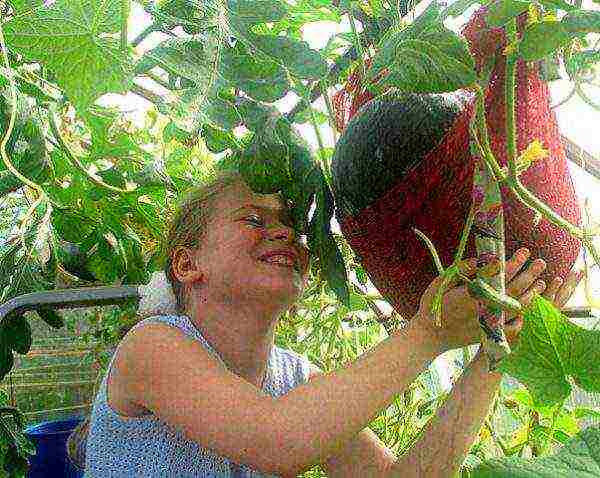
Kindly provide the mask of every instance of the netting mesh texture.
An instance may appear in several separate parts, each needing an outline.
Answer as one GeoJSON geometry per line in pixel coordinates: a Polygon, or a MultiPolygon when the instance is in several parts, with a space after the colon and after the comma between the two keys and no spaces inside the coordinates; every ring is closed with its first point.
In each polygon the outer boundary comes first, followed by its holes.
{"type": "MultiPolygon", "coordinates": [[[[337,128],[342,132],[333,161],[334,187],[336,199],[336,214],[343,233],[368,272],[375,286],[389,299],[400,314],[409,319],[417,311],[419,298],[436,274],[430,255],[413,231],[414,226],[428,235],[436,246],[445,265],[452,261],[471,201],[473,162],[468,150],[469,121],[474,110],[472,98],[449,125],[440,122],[441,142],[433,141],[430,151],[418,156],[400,175],[382,161],[376,161],[379,146],[366,150],[342,151],[346,135],[356,132],[355,124],[370,114],[369,122],[373,122],[378,109],[385,110],[365,87],[358,69],[332,100],[337,128]],[[355,199],[364,195],[379,180],[390,186],[366,206],[355,199]],[[350,183],[347,179],[353,170],[360,171],[361,182],[350,183]],[[369,165],[370,177],[364,177],[365,166],[356,166],[363,162],[369,165]]],[[[580,225],[580,212],[555,116],[550,107],[548,86],[539,77],[539,65],[519,61],[517,68],[516,108],[517,148],[520,153],[534,140],[538,140],[549,153],[548,157],[537,162],[521,175],[521,182],[540,199],[570,222],[580,225]]],[[[544,220],[534,225],[534,212],[522,204],[506,187],[502,187],[506,232],[506,251],[509,256],[520,247],[530,247],[533,257],[543,257],[548,264],[544,279],[567,274],[577,257],[581,244],[566,232],[544,220]]],[[[486,94],[486,115],[492,150],[501,165],[506,165],[504,78],[505,60],[502,53],[506,43],[503,29],[486,27],[484,6],[473,16],[463,31],[479,69],[489,57],[495,58],[495,65],[486,94]]],[[[356,135],[349,142],[357,145],[369,142],[374,145],[386,144],[392,125],[378,131],[366,128],[369,138],[356,135]]],[[[403,141],[403,147],[416,151],[423,139],[416,135],[403,141]]],[[[433,100],[437,95],[420,95],[429,100],[432,115],[443,118],[433,100]]],[[[395,123],[397,128],[414,117],[399,116],[395,123]]],[[[470,242],[466,255],[474,254],[474,244],[470,242]]],[[[408,96],[403,101],[415,101],[408,96]]]]}

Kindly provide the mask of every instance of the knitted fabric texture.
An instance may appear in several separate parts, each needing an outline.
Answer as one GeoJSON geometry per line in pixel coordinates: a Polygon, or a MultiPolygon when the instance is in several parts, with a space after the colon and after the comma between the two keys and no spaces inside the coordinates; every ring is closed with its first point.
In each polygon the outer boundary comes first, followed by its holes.
{"type": "MultiPolygon", "coordinates": [[[[409,319],[416,313],[421,295],[437,274],[428,251],[412,230],[415,226],[431,238],[445,266],[451,264],[471,202],[473,163],[469,153],[469,120],[474,110],[472,100],[448,131],[441,143],[426,155],[412,171],[403,177],[399,177],[392,187],[376,201],[356,214],[347,215],[336,205],[336,214],[343,234],[369,274],[376,287],[388,298],[399,313],[409,319]]],[[[538,161],[520,176],[522,183],[541,200],[567,220],[576,225],[580,225],[580,212],[554,113],[550,108],[548,86],[539,78],[539,66],[519,61],[517,67],[516,112],[517,148],[520,153],[534,140],[538,140],[549,153],[548,157],[538,161]]],[[[520,247],[529,247],[533,256],[544,258],[549,265],[542,278],[548,282],[555,276],[566,276],[577,258],[581,243],[566,232],[544,220],[534,225],[534,212],[522,204],[506,187],[502,187],[506,234],[506,252],[508,258],[520,247]]],[[[501,52],[506,43],[503,29],[487,28],[484,18],[487,9],[481,8],[463,30],[479,69],[487,58],[495,57],[495,65],[486,94],[486,114],[492,150],[501,165],[506,165],[504,78],[505,59],[501,52]]],[[[361,84],[359,73],[350,77],[349,85],[333,97],[337,125],[342,131],[355,115],[355,120],[374,103],[369,103],[373,96],[361,84]]],[[[338,189],[336,193],[336,204],[344,204],[346,194],[338,189]]],[[[475,251],[472,237],[465,254],[472,257],[475,251]]],[[[374,171],[372,175],[385,175],[386,171],[374,171]]],[[[371,161],[373,156],[365,156],[362,161],[371,161]]],[[[344,161],[337,154],[333,161],[344,161]]]]}
{"type": "MultiPolygon", "coordinates": [[[[108,405],[106,387],[108,374],[114,360],[114,354],[93,405],[87,443],[84,478],[108,477],[139,478],[180,477],[259,478],[271,476],[257,472],[242,464],[238,465],[206,448],[185,438],[183,434],[153,415],[124,419],[108,405]]],[[[273,345],[269,359],[266,377],[262,389],[274,398],[280,397],[299,385],[307,382],[309,374],[309,361],[298,354],[273,345]]],[[[158,316],[145,319],[135,325],[133,329],[155,322],[161,322],[178,328],[188,336],[196,340],[224,366],[225,364],[215,351],[186,316],[158,316]]]]}

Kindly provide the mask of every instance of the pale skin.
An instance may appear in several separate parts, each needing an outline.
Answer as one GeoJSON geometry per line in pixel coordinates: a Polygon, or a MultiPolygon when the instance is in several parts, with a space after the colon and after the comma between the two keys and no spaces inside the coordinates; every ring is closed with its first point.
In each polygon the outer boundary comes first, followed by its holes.
{"type": "MultiPolygon", "coordinates": [[[[257,469],[286,476],[294,476],[319,462],[329,477],[447,477],[457,470],[488,412],[500,380],[499,374],[489,374],[481,355],[474,360],[416,446],[405,456],[398,458],[365,426],[399,393],[441,352],[479,342],[479,330],[475,318],[476,301],[469,296],[464,287],[455,287],[444,296],[444,327],[437,330],[428,316],[431,298],[438,284],[436,279],[424,295],[419,312],[405,331],[399,331],[371,352],[340,372],[324,374],[315,367],[308,384],[298,387],[274,402],[268,402],[268,416],[263,417],[263,427],[286,428],[282,433],[289,446],[281,449],[269,442],[257,443],[257,438],[238,444],[223,431],[215,432],[208,426],[196,435],[192,419],[173,415],[166,402],[179,397],[153,396],[143,381],[137,380],[138,389],[131,390],[131,397],[166,420],[179,424],[200,442],[213,444],[213,448],[238,462],[246,462],[257,469]],[[345,418],[341,422],[330,410],[345,418]]],[[[173,257],[173,272],[185,289],[187,315],[220,355],[229,370],[257,388],[261,387],[278,317],[299,299],[307,280],[308,253],[295,235],[286,217],[287,212],[278,196],[254,194],[244,183],[237,183],[218,197],[215,206],[216,212],[198,249],[176,248],[173,257]],[[295,257],[295,267],[265,262],[265,254],[284,249],[295,257]]],[[[507,263],[508,292],[525,303],[541,291],[560,307],[567,301],[581,277],[573,272],[564,282],[555,279],[548,287],[537,280],[545,265],[538,261],[520,272],[527,255],[518,253],[507,263]]],[[[255,404],[251,390],[242,387],[237,394],[236,408],[250,410],[255,404]],[[247,404],[239,403],[239,397],[249,396],[247,404]]],[[[165,353],[156,350],[159,344],[148,345],[131,340],[132,357],[138,351],[146,356],[165,353]]],[[[509,319],[506,329],[509,340],[515,340],[522,325],[522,318],[509,319]]],[[[132,376],[153,376],[154,371],[132,362],[130,368],[132,376]]],[[[183,408],[190,409],[194,404],[181,383],[183,408]]],[[[196,382],[205,388],[222,377],[210,375],[196,382]]],[[[211,389],[207,396],[220,397],[218,389],[211,389]]],[[[219,406],[223,399],[216,399],[206,406],[219,406]]],[[[186,357],[183,353],[177,360],[182,363],[186,357]]]]}

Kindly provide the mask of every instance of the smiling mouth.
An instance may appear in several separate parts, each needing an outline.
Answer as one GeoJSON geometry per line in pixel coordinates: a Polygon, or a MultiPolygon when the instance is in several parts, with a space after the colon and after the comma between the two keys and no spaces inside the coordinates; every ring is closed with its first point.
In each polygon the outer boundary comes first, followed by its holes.
{"type": "Polygon", "coordinates": [[[268,264],[286,268],[291,269],[299,273],[297,263],[291,257],[283,255],[275,255],[264,259],[260,259],[260,261],[268,264]]]}

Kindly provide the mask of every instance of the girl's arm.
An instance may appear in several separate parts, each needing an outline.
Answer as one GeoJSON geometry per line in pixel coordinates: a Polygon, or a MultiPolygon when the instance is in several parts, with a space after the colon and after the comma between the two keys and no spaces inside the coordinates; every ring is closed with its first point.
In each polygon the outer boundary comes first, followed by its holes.
{"type": "Polygon", "coordinates": [[[427,426],[423,434],[408,453],[398,459],[385,478],[415,478],[425,476],[429,478],[448,478],[454,476],[459,470],[469,449],[476,440],[479,431],[488,414],[499,387],[502,374],[488,371],[487,361],[480,351],[455,385],[445,404],[427,426]]]}

